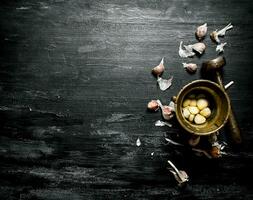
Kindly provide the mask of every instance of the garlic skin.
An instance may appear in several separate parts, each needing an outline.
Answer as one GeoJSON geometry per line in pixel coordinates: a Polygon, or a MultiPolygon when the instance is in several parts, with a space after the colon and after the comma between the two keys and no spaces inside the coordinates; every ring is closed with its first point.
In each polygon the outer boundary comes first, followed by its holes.
{"type": "Polygon", "coordinates": [[[185,71],[188,71],[190,73],[195,73],[197,70],[197,65],[194,63],[182,63],[184,68],[187,70],[185,71]]]}
{"type": "Polygon", "coordinates": [[[161,101],[159,100],[157,100],[157,102],[160,107],[162,111],[162,115],[165,120],[170,120],[174,115],[173,111],[174,112],[172,107],[166,105],[162,105],[161,101]]]}
{"type": "Polygon", "coordinates": [[[190,47],[184,45],[184,49],[185,48],[184,50],[182,46],[183,46],[183,41],[181,41],[179,47],[179,51],[178,52],[180,57],[185,58],[189,57],[193,57],[195,54],[196,53],[192,51],[192,48],[188,48],[190,47]]]}
{"type": "Polygon", "coordinates": [[[161,59],[163,60],[161,60],[159,65],[158,65],[152,69],[152,73],[156,76],[160,76],[164,71],[165,70],[164,63],[164,58],[161,59]]]}
{"type": "Polygon", "coordinates": [[[198,27],[197,26],[196,33],[195,34],[198,40],[200,41],[204,39],[207,33],[207,23],[206,23],[202,25],[198,27]]]}
{"type": "Polygon", "coordinates": [[[217,45],[216,50],[216,52],[220,53],[219,54],[223,52],[224,52],[224,48],[227,43],[226,42],[224,43],[219,43],[221,44],[217,45]]]}
{"type": "Polygon", "coordinates": [[[157,110],[158,112],[159,106],[156,100],[151,100],[148,104],[147,106],[148,110],[156,112],[157,110]]]}
{"type": "Polygon", "coordinates": [[[164,79],[160,77],[158,77],[157,82],[159,86],[160,90],[164,91],[168,89],[172,84],[173,76],[169,79],[164,79]]]}
{"type": "Polygon", "coordinates": [[[194,119],[194,122],[199,125],[205,123],[206,122],[206,118],[199,114],[197,114],[194,119]]]}
{"type": "Polygon", "coordinates": [[[218,31],[218,30],[213,31],[210,35],[210,38],[215,42],[219,44],[220,42],[219,38],[217,37],[222,36],[222,37],[225,36],[226,32],[227,31],[233,28],[233,26],[230,22],[227,26],[222,29],[218,31]]]}
{"type": "Polygon", "coordinates": [[[204,52],[206,48],[206,45],[204,43],[200,42],[199,42],[197,43],[196,43],[192,45],[188,45],[189,48],[191,48],[199,54],[202,55],[204,52]]]}

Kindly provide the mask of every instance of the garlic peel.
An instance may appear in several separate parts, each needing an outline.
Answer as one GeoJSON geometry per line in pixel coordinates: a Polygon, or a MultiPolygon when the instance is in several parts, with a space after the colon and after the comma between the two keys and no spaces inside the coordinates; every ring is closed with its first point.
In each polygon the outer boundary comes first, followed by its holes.
{"type": "Polygon", "coordinates": [[[159,88],[163,91],[167,90],[172,84],[173,76],[169,79],[164,79],[160,77],[158,77],[157,82],[159,86],[159,88]]]}
{"type": "Polygon", "coordinates": [[[222,29],[218,31],[218,30],[213,31],[210,35],[211,39],[215,42],[218,43],[220,43],[220,41],[218,37],[221,36],[225,36],[226,32],[227,31],[233,28],[233,26],[230,22],[227,26],[222,29]]]}
{"type": "Polygon", "coordinates": [[[216,50],[218,53],[222,53],[224,50],[224,48],[227,43],[225,42],[226,43],[221,43],[217,45],[216,50]]]}
{"type": "Polygon", "coordinates": [[[187,46],[184,46],[185,49],[183,49],[182,45],[183,47],[183,41],[181,41],[179,47],[179,51],[178,52],[180,57],[185,58],[190,57],[192,57],[196,54],[192,51],[192,49],[187,46]]]}
{"type": "Polygon", "coordinates": [[[159,106],[156,100],[152,100],[148,103],[147,108],[151,111],[156,111],[154,112],[158,111],[159,107],[159,106]]]}

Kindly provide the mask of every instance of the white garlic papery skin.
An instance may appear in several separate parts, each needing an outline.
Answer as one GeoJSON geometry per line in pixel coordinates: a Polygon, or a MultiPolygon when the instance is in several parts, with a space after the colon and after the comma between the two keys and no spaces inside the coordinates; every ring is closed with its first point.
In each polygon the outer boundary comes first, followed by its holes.
{"type": "Polygon", "coordinates": [[[192,48],[188,48],[190,47],[184,45],[184,49],[185,48],[184,50],[182,46],[183,46],[183,41],[181,41],[179,47],[179,51],[178,52],[180,57],[185,58],[189,57],[193,57],[195,54],[192,50],[192,48]]]}
{"type": "Polygon", "coordinates": [[[165,69],[164,64],[164,58],[162,58],[162,59],[159,65],[158,65],[152,69],[152,73],[157,76],[159,76],[163,73],[165,69]]]}
{"type": "Polygon", "coordinates": [[[219,43],[221,44],[217,45],[216,50],[218,53],[222,53],[224,50],[224,48],[227,43],[226,42],[224,43],[219,43]]]}
{"type": "Polygon", "coordinates": [[[196,32],[196,36],[199,41],[203,40],[205,37],[207,33],[207,23],[206,23],[202,25],[197,28],[196,32]]]}
{"type": "Polygon", "coordinates": [[[206,118],[199,114],[197,114],[194,119],[194,122],[197,124],[202,124],[206,122],[206,118]]]}
{"type": "Polygon", "coordinates": [[[233,26],[230,22],[227,26],[222,29],[218,31],[218,30],[213,31],[210,35],[211,39],[215,42],[219,44],[220,42],[219,38],[217,37],[221,36],[225,36],[227,30],[229,30],[233,28],[233,26]]]}
{"type": "Polygon", "coordinates": [[[195,73],[197,70],[197,65],[193,63],[182,63],[184,68],[189,72],[191,73],[195,73]]]}
{"type": "Polygon", "coordinates": [[[164,79],[160,77],[158,77],[157,82],[159,86],[160,90],[164,91],[168,89],[172,84],[173,76],[169,79],[164,79]]]}
{"type": "Polygon", "coordinates": [[[148,103],[147,108],[151,111],[158,111],[159,107],[159,106],[156,100],[152,100],[148,103]]]}

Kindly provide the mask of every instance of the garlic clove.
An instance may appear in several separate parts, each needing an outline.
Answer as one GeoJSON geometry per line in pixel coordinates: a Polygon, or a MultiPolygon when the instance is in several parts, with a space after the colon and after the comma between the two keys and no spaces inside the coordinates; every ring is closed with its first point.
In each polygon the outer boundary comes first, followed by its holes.
{"type": "Polygon", "coordinates": [[[148,103],[147,108],[151,111],[158,111],[159,107],[159,106],[156,100],[152,100],[148,103]]]}
{"type": "Polygon", "coordinates": [[[227,43],[226,42],[224,43],[219,43],[221,44],[217,45],[216,50],[216,52],[221,53],[224,51],[224,48],[227,43]]]}
{"type": "Polygon", "coordinates": [[[159,76],[163,73],[165,69],[164,64],[164,58],[161,59],[163,60],[161,60],[159,65],[158,65],[152,69],[152,73],[157,76],[159,76]]]}
{"type": "Polygon", "coordinates": [[[199,109],[197,107],[193,106],[189,106],[189,108],[188,108],[190,112],[190,113],[194,115],[199,113],[199,109]]]}
{"type": "Polygon", "coordinates": [[[172,84],[173,76],[171,78],[167,80],[168,79],[164,79],[160,77],[158,77],[157,81],[160,89],[163,91],[167,90],[172,84]]]}
{"type": "Polygon", "coordinates": [[[189,57],[193,57],[195,54],[192,50],[191,48],[187,48],[187,46],[184,46],[185,48],[184,50],[182,46],[183,46],[183,40],[182,42],[181,40],[179,47],[179,51],[178,52],[180,57],[185,58],[189,57]]]}
{"type": "Polygon", "coordinates": [[[166,120],[170,120],[174,115],[173,116],[173,111],[171,107],[167,106],[163,106],[162,113],[163,118],[166,120]]]}
{"type": "Polygon", "coordinates": [[[197,33],[195,33],[198,40],[200,41],[204,39],[207,33],[207,23],[206,23],[202,25],[198,27],[197,26],[196,32],[197,33]]]}
{"type": "Polygon", "coordinates": [[[207,100],[205,99],[198,99],[197,102],[197,106],[199,110],[201,110],[207,107],[208,107],[209,104],[207,100]]]}
{"type": "Polygon", "coordinates": [[[204,109],[200,111],[200,114],[206,118],[210,117],[211,113],[211,111],[209,107],[208,107],[204,108],[204,109]]]}
{"type": "Polygon", "coordinates": [[[194,114],[190,114],[189,118],[187,119],[191,122],[193,122],[193,121],[195,117],[195,115],[194,114]]]}
{"type": "Polygon", "coordinates": [[[211,40],[214,41],[214,42],[219,44],[220,43],[220,39],[219,41],[217,30],[215,31],[213,31],[210,35],[211,40]]]}
{"type": "Polygon", "coordinates": [[[191,113],[190,112],[188,108],[186,107],[184,108],[183,109],[183,116],[188,119],[191,113]]]}
{"type": "Polygon", "coordinates": [[[191,99],[190,106],[192,106],[196,107],[197,106],[197,102],[194,98],[192,101],[191,99]]]}
{"type": "Polygon", "coordinates": [[[192,49],[198,53],[201,54],[203,54],[206,48],[206,45],[204,43],[200,42],[198,43],[196,43],[192,45],[192,49]]]}
{"type": "Polygon", "coordinates": [[[191,73],[195,73],[197,70],[197,65],[194,63],[182,63],[184,68],[189,72],[191,73]]]}
{"type": "Polygon", "coordinates": [[[189,99],[185,99],[183,103],[183,107],[186,107],[190,105],[191,100],[189,99]]]}
{"type": "Polygon", "coordinates": [[[197,114],[194,119],[194,122],[199,125],[205,123],[206,122],[206,118],[199,114],[197,114]]]}

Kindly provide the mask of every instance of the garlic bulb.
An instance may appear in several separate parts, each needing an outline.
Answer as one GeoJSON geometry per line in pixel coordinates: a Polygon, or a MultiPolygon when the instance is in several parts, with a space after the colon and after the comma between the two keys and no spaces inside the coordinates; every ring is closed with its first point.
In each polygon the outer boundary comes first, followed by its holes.
{"type": "Polygon", "coordinates": [[[207,23],[206,23],[198,27],[197,28],[196,33],[195,33],[198,40],[200,41],[204,39],[207,33],[207,23]]]}
{"type": "Polygon", "coordinates": [[[195,73],[197,70],[197,65],[193,63],[182,63],[184,68],[189,72],[191,73],[195,73]]]}
{"type": "Polygon", "coordinates": [[[210,35],[211,38],[214,42],[219,43],[220,43],[220,41],[218,37],[221,36],[225,36],[226,32],[227,31],[233,28],[233,26],[230,22],[228,25],[219,31],[217,30],[213,31],[210,35]]]}
{"type": "Polygon", "coordinates": [[[156,100],[152,100],[148,103],[147,108],[151,111],[158,111],[159,107],[159,106],[156,100]]]}
{"type": "Polygon", "coordinates": [[[190,47],[184,45],[184,49],[185,48],[184,50],[182,46],[183,46],[183,41],[181,41],[180,44],[178,54],[179,52],[179,56],[183,58],[192,57],[195,55],[195,52],[192,51],[192,48],[188,48],[190,47]]]}
{"type": "Polygon", "coordinates": [[[159,65],[158,65],[152,69],[152,73],[157,76],[159,76],[163,73],[165,69],[164,64],[164,58],[162,58],[162,59],[159,65]]]}
{"type": "Polygon", "coordinates": [[[227,43],[226,42],[224,43],[219,43],[221,44],[217,45],[216,50],[218,53],[222,53],[224,50],[224,48],[227,43]]]}
{"type": "Polygon", "coordinates": [[[197,114],[194,119],[194,122],[197,124],[202,124],[206,122],[206,118],[199,114],[197,114]]]}

